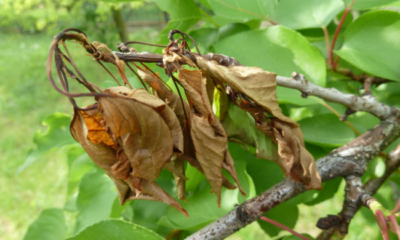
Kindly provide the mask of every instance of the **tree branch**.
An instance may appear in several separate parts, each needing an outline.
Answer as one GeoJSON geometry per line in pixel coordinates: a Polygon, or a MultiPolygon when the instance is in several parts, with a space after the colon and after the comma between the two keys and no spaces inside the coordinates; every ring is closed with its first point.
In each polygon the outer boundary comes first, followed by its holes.
{"type": "MultiPolygon", "coordinates": [[[[386,169],[384,174],[380,177],[369,181],[364,185],[363,190],[360,194],[359,198],[357,203],[358,205],[355,212],[353,212],[353,217],[357,211],[361,208],[363,204],[362,201],[365,201],[364,196],[371,196],[375,194],[381,186],[388,178],[390,175],[400,167],[400,143],[396,148],[396,149],[392,151],[388,154],[388,158],[386,162],[386,169]]],[[[336,230],[337,226],[330,226],[331,228],[327,227],[326,230],[320,233],[317,239],[320,240],[329,240],[336,230]]],[[[329,215],[328,218],[331,217],[338,217],[334,215],[329,215]]]]}
{"type": "MultiPolygon", "coordinates": [[[[399,137],[400,133],[399,113],[387,118],[378,125],[349,143],[332,151],[329,155],[318,160],[317,165],[323,182],[339,177],[344,177],[354,175],[361,176],[366,169],[366,165],[371,159],[399,137]]],[[[190,236],[185,240],[202,240],[200,239],[214,240],[223,239],[256,220],[269,210],[290,199],[306,191],[305,186],[300,183],[294,182],[287,178],[282,181],[260,195],[246,201],[224,216],[190,236]]]]}
{"type": "Polygon", "coordinates": [[[307,96],[310,95],[316,96],[327,101],[338,103],[342,104],[347,107],[354,111],[363,111],[368,112],[377,117],[381,119],[384,119],[389,116],[395,111],[399,111],[399,109],[380,103],[376,99],[373,95],[367,95],[360,97],[358,97],[352,94],[346,94],[339,91],[333,88],[329,89],[324,88],[316,85],[306,80],[303,75],[298,74],[294,73],[292,78],[277,76],[276,80],[278,86],[281,86],[299,90],[307,96]]]}

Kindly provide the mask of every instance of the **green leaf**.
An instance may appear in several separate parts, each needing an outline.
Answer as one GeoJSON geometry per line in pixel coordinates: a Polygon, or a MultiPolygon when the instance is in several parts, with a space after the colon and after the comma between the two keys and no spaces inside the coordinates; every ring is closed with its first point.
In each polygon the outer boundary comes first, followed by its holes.
{"type": "Polygon", "coordinates": [[[236,34],[242,32],[250,30],[250,28],[248,25],[241,23],[230,23],[232,24],[228,24],[220,28],[219,29],[219,34],[218,41],[224,40],[223,39],[236,34]]]}
{"type": "MultiPolygon", "coordinates": [[[[357,0],[352,7],[352,9],[360,10],[364,10],[369,9],[381,7],[399,1],[397,0],[357,0]]],[[[347,5],[351,3],[354,0],[345,0],[347,3],[347,5]]]]}
{"type": "Polygon", "coordinates": [[[224,26],[218,29],[216,28],[202,28],[196,29],[190,32],[189,34],[196,42],[199,46],[203,46],[208,51],[210,46],[215,44],[223,39],[238,33],[249,30],[250,29],[247,25],[240,23],[232,23],[224,26]]]}
{"type": "Polygon", "coordinates": [[[198,2],[204,6],[209,9],[211,9],[211,7],[208,1],[209,0],[197,0],[198,2]]]}
{"type": "Polygon", "coordinates": [[[133,224],[125,221],[113,219],[103,221],[99,222],[88,227],[81,232],[77,235],[66,240],[118,240],[129,239],[162,240],[163,238],[154,232],[139,225],[133,224]]]}
{"type": "Polygon", "coordinates": [[[110,216],[110,218],[119,218],[126,209],[128,205],[129,204],[125,204],[121,206],[120,202],[118,197],[116,197],[113,202],[111,211],[110,216]]]}
{"type": "Polygon", "coordinates": [[[78,187],[80,181],[84,174],[90,171],[95,166],[93,162],[81,146],[72,146],[68,151],[68,155],[67,153],[69,171],[68,178],[67,197],[71,197],[71,195],[73,195],[75,191],[78,187]]]}
{"type": "Polygon", "coordinates": [[[189,178],[186,182],[185,190],[188,192],[195,192],[200,183],[207,179],[205,177],[200,171],[193,167],[189,164],[187,164],[185,172],[185,176],[189,176],[189,178]]]}
{"type": "Polygon", "coordinates": [[[247,151],[240,145],[232,143],[229,143],[229,150],[231,154],[234,159],[241,159],[246,160],[247,164],[246,168],[247,172],[250,176],[255,184],[256,194],[260,194],[274,185],[283,179],[283,173],[280,168],[276,163],[262,159],[257,159],[254,155],[247,151]]]}
{"type": "Polygon", "coordinates": [[[129,204],[124,213],[123,216],[130,211],[132,215],[132,223],[138,224],[158,233],[163,235],[167,235],[173,229],[168,227],[158,225],[158,221],[164,216],[165,216],[166,210],[169,206],[163,202],[159,202],[142,200],[136,200],[126,204],[129,204]]]}
{"type": "Polygon", "coordinates": [[[353,131],[343,122],[341,122],[337,116],[333,114],[324,114],[319,116],[304,119],[299,121],[300,127],[303,133],[304,137],[304,141],[312,143],[319,146],[328,146],[337,147],[346,144],[352,140],[356,137],[353,131]]]}
{"type": "Polygon", "coordinates": [[[279,103],[287,103],[294,104],[300,106],[306,106],[310,105],[319,104],[320,100],[315,97],[311,96],[310,96],[306,98],[301,97],[301,92],[297,90],[284,87],[277,86],[277,97],[279,101],[279,103]]]}
{"type": "Polygon", "coordinates": [[[236,34],[221,41],[215,45],[216,53],[219,53],[234,57],[247,66],[257,66],[262,68],[267,71],[271,71],[283,76],[290,76],[295,71],[305,75],[308,80],[321,86],[325,85],[326,72],[325,67],[325,62],[319,50],[310,44],[303,36],[296,32],[285,27],[279,26],[273,26],[262,30],[252,30],[236,34]]]}
{"type": "MultiPolygon", "coordinates": [[[[294,235],[289,235],[291,236],[287,236],[281,239],[282,240],[300,240],[302,239],[294,235]]],[[[305,234],[301,233],[301,234],[311,240],[312,240],[316,239],[314,238],[310,235],[309,234],[305,234]]]]}
{"type": "Polygon", "coordinates": [[[345,6],[342,0],[331,0],[327,1],[315,0],[282,0],[278,2],[277,11],[278,24],[294,29],[300,29],[313,28],[326,27],[338,13],[344,10],[345,6]]]}
{"type": "Polygon", "coordinates": [[[171,18],[166,27],[161,31],[159,35],[162,42],[167,42],[168,38],[168,34],[170,30],[177,29],[184,32],[197,23],[202,17],[198,7],[193,0],[187,0],[183,1],[179,0],[145,0],[151,2],[155,2],[161,10],[168,12],[171,18]]]}
{"type": "MultiPolygon", "coordinates": [[[[239,180],[246,193],[246,197],[242,197],[238,189],[232,190],[222,189],[221,196],[222,199],[221,208],[218,208],[215,194],[209,193],[212,189],[208,183],[201,188],[192,195],[187,197],[188,204],[182,201],[179,201],[182,206],[189,212],[189,219],[184,216],[169,205],[166,211],[165,216],[161,218],[158,224],[164,226],[175,229],[189,230],[192,231],[197,230],[224,215],[235,207],[233,206],[255,196],[255,187],[251,178],[245,170],[246,168],[246,162],[232,155],[235,160],[235,166],[239,180]]],[[[228,179],[232,182],[234,180],[228,179]]]]}
{"type": "Polygon", "coordinates": [[[400,36],[400,13],[392,11],[385,11],[375,11],[364,14],[351,24],[350,24],[345,33],[345,38],[343,46],[339,51],[335,51],[339,56],[365,72],[373,75],[393,80],[400,81],[400,58],[396,57],[400,55],[400,46],[399,42],[400,36]]]}
{"type": "MultiPolygon", "coordinates": [[[[289,200],[270,210],[265,214],[265,216],[286,226],[290,228],[294,228],[295,225],[299,216],[299,212],[298,208],[296,204],[292,203],[292,200],[289,200]]],[[[276,226],[261,220],[257,220],[263,230],[267,233],[272,237],[278,235],[281,231],[285,231],[284,230],[276,226]]]]}
{"type": "Polygon", "coordinates": [[[309,205],[309,206],[317,204],[329,199],[333,198],[335,193],[338,191],[339,187],[340,184],[343,179],[339,178],[334,179],[323,183],[323,190],[318,191],[314,190],[309,191],[306,193],[310,193],[311,197],[309,201],[304,202],[304,204],[309,205]]]}
{"type": "Polygon", "coordinates": [[[111,189],[115,188],[113,183],[105,173],[103,169],[96,168],[91,171],[85,174],[82,179],[79,185],[79,192],[77,200],[77,205],[79,212],[76,223],[75,232],[76,233],[88,226],[98,221],[106,219],[110,216],[114,200],[117,196],[116,192],[111,189]]]}
{"type": "Polygon", "coordinates": [[[64,218],[63,210],[54,208],[55,209],[46,209],[42,211],[37,219],[30,225],[26,234],[22,240],[61,240],[65,238],[67,231],[67,227],[64,218]]]}
{"type": "Polygon", "coordinates": [[[187,197],[188,203],[187,205],[184,201],[179,201],[183,208],[185,208],[188,212],[190,217],[188,219],[182,214],[175,209],[170,207],[168,207],[164,215],[157,224],[164,226],[175,229],[190,230],[195,231],[224,215],[233,208],[233,203],[231,208],[225,208],[225,200],[227,200],[225,197],[226,190],[223,188],[221,196],[223,200],[220,208],[217,206],[215,194],[210,194],[211,188],[208,183],[205,188],[199,191],[197,191],[191,196],[187,197]]]}
{"type": "Polygon", "coordinates": [[[208,50],[210,46],[216,42],[217,42],[218,38],[219,32],[217,28],[201,28],[191,31],[189,34],[196,42],[198,46],[200,46],[204,47],[204,49],[208,50]]]}
{"type": "Polygon", "coordinates": [[[271,160],[276,159],[275,152],[273,150],[275,147],[270,138],[257,129],[255,125],[255,121],[253,117],[247,112],[246,112],[237,106],[233,104],[229,104],[228,113],[224,121],[223,120],[223,125],[228,134],[230,139],[240,139],[244,143],[256,148],[256,153],[258,157],[271,160]]]}
{"type": "Polygon", "coordinates": [[[45,154],[51,151],[53,151],[71,144],[76,144],[76,141],[72,137],[69,130],[69,126],[72,118],[68,115],[63,113],[55,113],[46,117],[44,121],[43,120],[43,125],[48,126],[48,130],[45,132],[41,132],[39,131],[35,134],[33,142],[37,145],[37,149],[32,149],[29,151],[24,163],[24,164],[17,168],[17,172],[19,173],[32,164],[45,154]]]}
{"type": "Polygon", "coordinates": [[[132,2],[136,2],[143,1],[145,0],[99,0],[97,1],[112,3],[121,3],[132,2]]]}
{"type": "Polygon", "coordinates": [[[209,0],[211,7],[216,14],[221,16],[227,18],[242,20],[257,19],[266,20],[270,19],[275,21],[275,16],[276,0],[266,0],[262,1],[256,0],[237,0],[233,1],[229,0],[209,0]]]}
{"type": "MultiPolygon", "coordinates": [[[[283,173],[279,166],[273,162],[255,158],[254,156],[239,145],[230,143],[229,145],[229,149],[234,159],[244,159],[247,163],[247,171],[254,183],[256,190],[256,194],[260,194],[279,182],[283,179],[283,173]]],[[[283,224],[292,228],[294,227],[298,217],[298,208],[296,205],[296,199],[292,199],[267,212],[266,216],[283,224]]],[[[258,222],[265,232],[266,232],[271,236],[277,235],[281,230],[281,229],[263,221],[259,220],[258,222]]]]}

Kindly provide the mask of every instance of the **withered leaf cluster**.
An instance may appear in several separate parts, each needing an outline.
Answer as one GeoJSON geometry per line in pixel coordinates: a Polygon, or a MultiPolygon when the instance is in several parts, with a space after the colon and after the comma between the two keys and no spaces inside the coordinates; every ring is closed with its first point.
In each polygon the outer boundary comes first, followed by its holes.
{"type": "Polygon", "coordinates": [[[300,182],[306,185],[308,189],[322,189],[321,180],[313,157],[305,148],[303,135],[298,124],[286,116],[283,115],[276,96],[276,74],[269,72],[257,67],[233,66],[223,66],[214,61],[209,61],[201,57],[196,57],[197,66],[218,82],[219,81],[229,86],[228,93],[234,97],[233,102],[243,109],[251,114],[256,119],[256,127],[273,141],[278,147],[278,154],[274,160],[282,169],[286,176],[290,176],[292,180],[300,182]],[[273,116],[271,119],[268,114],[273,116]]]}
{"type": "MultiPolygon", "coordinates": [[[[312,156],[305,148],[302,133],[298,124],[282,114],[276,95],[276,74],[254,67],[224,64],[204,55],[194,54],[187,50],[185,39],[173,41],[163,50],[162,65],[175,84],[183,87],[186,100],[172,91],[158,75],[145,66],[141,67],[133,62],[138,72],[137,76],[151,89],[132,89],[125,74],[125,67],[128,63],[121,60],[103,44],[90,44],[84,34],[70,35],[64,33],[68,38],[80,42],[95,60],[109,62],[117,66],[118,72],[123,81],[123,85],[102,90],[90,83],[75,69],[83,79],[76,77],[62,61],[66,61],[74,65],[71,58],[61,53],[58,47],[51,48],[55,53],[56,64],[70,76],[86,86],[92,92],[84,96],[95,96],[96,103],[83,109],[76,106],[74,99],[75,95],[56,89],[69,97],[74,107],[74,115],[71,125],[71,134],[82,146],[94,162],[103,169],[116,185],[121,205],[130,200],[141,199],[166,202],[187,216],[186,210],[172,197],[157,184],[156,180],[163,169],[172,173],[175,179],[179,199],[185,199],[185,161],[205,175],[217,197],[217,204],[220,205],[222,187],[229,189],[239,188],[240,192],[245,195],[238,179],[233,159],[228,149],[228,134],[222,123],[228,104],[233,104],[248,112],[255,120],[256,127],[261,135],[271,139],[277,147],[270,150],[275,152],[269,155],[282,169],[285,175],[296,181],[303,183],[310,189],[321,189],[321,180],[312,156]],[[223,168],[232,177],[236,184],[231,183],[222,173],[223,168]],[[220,96],[224,103],[214,102],[215,96],[220,96]],[[217,107],[218,117],[212,109],[217,107]]],[[[244,131],[236,131],[229,129],[238,134],[239,138],[250,139],[244,131]]],[[[66,79],[61,79],[66,92],[66,79]]],[[[126,51],[135,52],[134,48],[126,51]]],[[[50,69],[49,77],[52,82],[50,69]]]]}

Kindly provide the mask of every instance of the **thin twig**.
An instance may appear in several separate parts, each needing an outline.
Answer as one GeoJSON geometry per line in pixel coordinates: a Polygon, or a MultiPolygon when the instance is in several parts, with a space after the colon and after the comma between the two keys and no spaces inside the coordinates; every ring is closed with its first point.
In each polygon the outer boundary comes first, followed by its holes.
{"type": "Polygon", "coordinates": [[[277,85],[289,88],[296,89],[309,95],[313,95],[330,102],[334,102],[339,103],[355,111],[363,111],[368,112],[377,117],[383,119],[393,114],[393,112],[398,112],[400,110],[394,107],[391,107],[382,103],[378,102],[374,96],[370,95],[359,97],[355,95],[351,94],[346,94],[339,91],[333,88],[329,89],[318,86],[308,81],[301,75],[294,73],[294,78],[290,78],[279,76],[276,77],[277,85]]]}
{"type": "Polygon", "coordinates": [[[268,218],[264,216],[263,216],[259,218],[264,221],[272,224],[282,229],[287,231],[300,238],[300,239],[307,240],[312,240],[308,238],[299,233],[288,227],[280,223],[268,218]]]}
{"type": "MultiPolygon", "coordinates": [[[[329,56],[331,51],[330,46],[329,40],[329,36],[328,31],[326,27],[322,27],[322,29],[324,34],[326,49],[328,57],[329,56]]],[[[329,65],[332,66],[332,63],[330,57],[329,60],[329,65]]]]}
{"type": "Polygon", "coordinates": [[[332,44],[330,50],[328,54],[329,58],[329,61],[331,65],[331,67],[336,73],[336,64],[338,59],[337,58],[334,62],[333,57],[333,52],[336,42],[337,39],[344,22],[348,13],[353,5],[356,1],[357,0],[353,0],[351,4],[348,6],[346,8],[338,25],[336,29],[332,40],[332,44]]]}

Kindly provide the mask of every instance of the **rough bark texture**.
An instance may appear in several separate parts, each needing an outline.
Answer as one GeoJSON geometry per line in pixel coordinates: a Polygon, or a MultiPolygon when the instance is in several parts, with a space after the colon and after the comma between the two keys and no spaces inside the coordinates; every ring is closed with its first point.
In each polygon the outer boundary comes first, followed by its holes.
{"type": "MultiPolygon", "coordinates": [[[[369,161],[399,137],[400,131],[399,115],[398,113],[385,120],[375,127],[349,143],[333,151],[328,155],[318,160],[317,164],[322,180],[327,181],[338,177],[361,176],[364,172],[369,161]]],[[[213,240],[223,239],[256,220],[266,212],[276,206],[306,191],[305,185],[285,179],[260,195],[243,203],[231,212],[205,227],[187,238],[187,240],[198,240],[202,239],[213,240]]],[[[352,196],[350,192],[348,199],[352,196]]],[[[351,219],[349,214],[347,217],[351,219]]]]}

